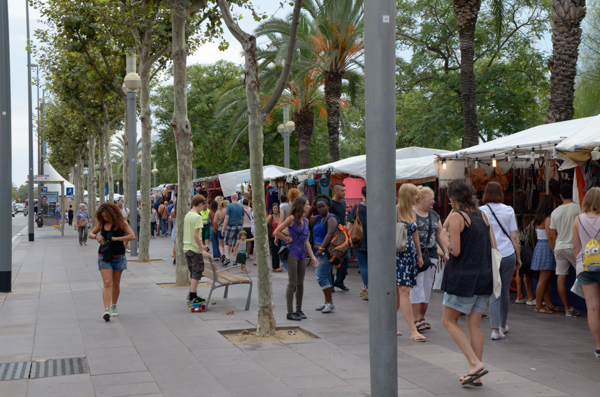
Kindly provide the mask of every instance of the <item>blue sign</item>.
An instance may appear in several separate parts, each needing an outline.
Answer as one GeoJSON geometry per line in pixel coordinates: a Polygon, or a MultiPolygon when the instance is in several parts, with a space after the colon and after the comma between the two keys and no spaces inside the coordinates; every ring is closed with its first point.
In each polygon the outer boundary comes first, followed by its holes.
{"type": "Polygon", "coordinates": [[[48,192],[48,187],[44,186],[42,186],[41,188],[40,186],[40,191],[44,193],[47,192],[48,192]]]}
{"type": "Polygon", "coordinates": [[[69,197],[73,197],[74,195],[74,188],[72,187],[67,187],[66,190],[66,196],[69,197]]]}
{"type": "Polygon", "coordinates": [[[108,189],[106,186],[105,191],[105,195],[108,195],[108,189]]]}

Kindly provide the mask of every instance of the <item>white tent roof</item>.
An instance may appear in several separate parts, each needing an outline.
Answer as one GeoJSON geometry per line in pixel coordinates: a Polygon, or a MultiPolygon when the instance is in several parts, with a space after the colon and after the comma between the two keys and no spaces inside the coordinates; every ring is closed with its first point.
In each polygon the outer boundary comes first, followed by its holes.
{"type": "MultiPolygon", "coordinates": [[[[49,175],[49,179],[52,181],[64,181],[64,182],[65,191],[67,187],[75,188],[74,187],[74,185],[66,180],[63,176],[58,173],[50,163],[46,162],[45,164],[44,162],[44,173],[45,175],[49,175]]],[[[60,186],[57,191],[61,192],[60,191],[60,186]]]]}
{"type": "MultiPolygon", "coordinates": [[[[596,134],[599,134],[600,128],[600,120],[599,116],[577,119],[555,123],[539,125],[517,133],[509,135],[478,145],[443,155],[442,157],[453,157],[458,155],[458,158],[475,157],[485,158],[505,151],[519,149],[525,152],[529,152],[534,146],[536,150],[554,150],[556,144],[561,142],[566,138],[570,138],[587,126],[591,129],[593,124],[596,124],[596,134]]],[[[595,136],[597,142],[599,137],[595,136]]]]}
{"type": "MultiPolygon", "coordinates": [[[[396,150],[396,180],[400,181],[431,178],[436,176],[434,162],[436,155],[440,155],[451,152],[445,150],[415,147],[409,147],[396,150]]],[[[289,175],[303,177],[320,173],[324,173],[328,171],[347,174],[366,178],[366,155],[359,155],[308,169],[293,172],[289,175]]]]}
{"type": "MultiPolygon", "coordinates": [[[[250,169],[238,171],[218,175],[222,190],[225,197],[229,196],[239,190],[240,186],[251,179],[250,172],[250,169]]],[[[263,176],[264,180],[270,180],[278,178],[285,174],[292,172],[293,170],[279,166],[269,165],[263,167],[263,176]]]]}
{"type": "Polygon", "coordinates": [[[600,115],[582,119],[580,120],[588,120],[578,131],[572,134],[566,139],[561,142],[555,149],[559,151],[564,151],[573,152],[577,150],[588,150],[600,146],[600,115]]]}

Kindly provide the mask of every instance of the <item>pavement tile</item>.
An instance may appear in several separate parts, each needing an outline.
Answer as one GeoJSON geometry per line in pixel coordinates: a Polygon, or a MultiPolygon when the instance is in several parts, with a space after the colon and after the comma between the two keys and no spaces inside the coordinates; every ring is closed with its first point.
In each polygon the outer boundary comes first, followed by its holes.
{"type": "Polygon", "coordinates": [[[110,385],[120,385],[153,382],[154,379],[149,371],[144,371],[140,372],[130,372],[113,374],[105,375],[92,375],[92,381],[95,386],[110,385]]]}
{"type": "Polygon", "coordinates": [[[32,379],[29,380],[27,397],[49,397],[76,396],[81,397],[86,396],[95,396],[94,391],[90,377],[88,374],[83,374],[79,375],[74,375],[55,377],[32,379]]]}
{"type": "Polygon", "coordinates": [[[22,379],[24,380],[20,380],[4,381],[0,382],[0,396],[13,397],[26,397],[28,389],[28,380],[22,379]]]}
{"type": "Polygon", "coordinates": [[[568,394],[536,382],[528,381],[523,383],[513,384],[494,384],[486,385],[487,388],[505,395],[518,395],[521,397],[527,397],[542,396],[546,397],[561,396],[567,396],[568,394]]]}
{"type": "Polygon", "coordinates": [[[128,384],[110,385],[112,384],[105,385],[101,385],[94,381],[94,389],[97,397],[112,397],[131,396],[143,394],[153,394],[160,393],[160,389],[156,383],[152,381],[153,382],[141,382],[128,384]]]}

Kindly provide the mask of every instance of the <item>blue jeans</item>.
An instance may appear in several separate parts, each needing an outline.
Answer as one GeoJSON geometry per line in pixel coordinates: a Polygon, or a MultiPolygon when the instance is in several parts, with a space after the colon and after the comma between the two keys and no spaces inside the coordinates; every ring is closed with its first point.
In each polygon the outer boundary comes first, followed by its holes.
{"type": "Polygon", "coordinates": [[[332,269],[333,268],[331,262],[329,262],[329,253],[324,253],[323,255],[317,258],[319,265],[315,270],[315,274],[318,282],[321,288],[325,289],[333,287],[332,269]]]}
{"type": "Polygon", "coordinates": [[[221,255],[220,253],[218,239],[212,226],[210,228],[210,240],[212,244],[213,252],[213,257],[216,261],[217,258],[218,260],[221,255]]]}
{"type": "MultiPolygon", "coordinates": [[[[284,260],[282,259],[280,260],[283,267],[284,268],[287,270],[287,262],[284,260]]],[[[281,241],[280,243],[282,247],[286,246],[286,242],[285,241],[281,241]]],[[[304,262],[302,261],[301,261],[302,263],[304,262]]]]}
{"type": "Polygon", "coordinates": [[[368,288],[368,258],[367,251],[363,251],[355,250],[354,252],[359,266],[360,272],[365,288],[368,288]]]}
{"type": "Polygon", "coordinates": [[[167,219],[160,219],[160,223],[161,233],[164,237],[165,236],[167,232],[167,219]]]}
{"type": "Polygon", "coordinates": [[[347,275],[347,270],[349,265],[350,257],[350,250],[348,250],[347,253],[345,260],[342,263],[340,267],[337,271],[337,274],[335,280],[335,285],[343,285],[345,279],[347,275]]]}
{"type": "Polygon", "coordinates": [[[499,329],[500,326],[506,326],[508,312],[510,301],[510,286],[512,277],[516,263],[516,254],[514,253],[507,257],[503,257],[500,266],[500,275],[502,283],[501,294],[499,298],[495,298],[492,294],[489,304],[490,310],[491,329],[499,329]]]}

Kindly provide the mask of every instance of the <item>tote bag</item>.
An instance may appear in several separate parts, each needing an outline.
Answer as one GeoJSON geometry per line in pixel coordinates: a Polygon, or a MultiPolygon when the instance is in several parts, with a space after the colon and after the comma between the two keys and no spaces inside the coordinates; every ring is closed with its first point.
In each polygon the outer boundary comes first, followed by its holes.
{"type": "Polygon", "coordinates": [[[497,249],[493,247],[493,234],[491,226],[490,229],[490,244],[492,245],[491,252],[492,267],[493,277],[493,295],[495,298],[499,298],[501,294],[502,284],[500,273],[500,267],[502,259],[502,255],[497,249]]]}

